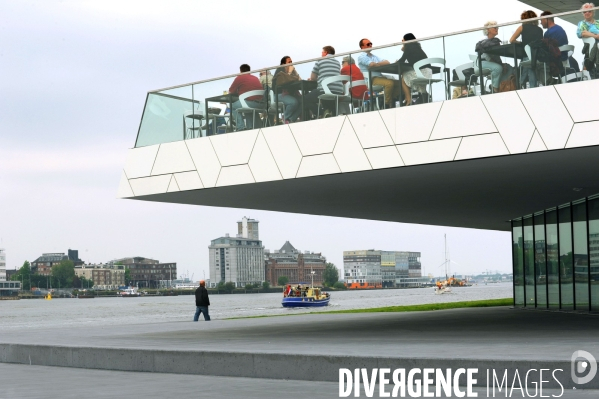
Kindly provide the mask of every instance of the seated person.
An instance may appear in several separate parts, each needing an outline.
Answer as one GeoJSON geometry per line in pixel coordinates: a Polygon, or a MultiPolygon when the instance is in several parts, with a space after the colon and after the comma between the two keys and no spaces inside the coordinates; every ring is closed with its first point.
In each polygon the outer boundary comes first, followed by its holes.
{"type": "MultiPolygon", "coordinates": [[[[417,62],[422,60],[428,58],[426,54],[422,49],[420,43],[416,42],[417,43],[407,43],[402,46],[402,50],[404,53],[398,62],[407,64],[412,66],[417,62]]],[[[412,87],[412,82],[417,76],[413,69],[402,74],[402,88],[404,93],[406,104],[404,105],[412,105],[411,91],[412,87]]],[[[432,71],[431,67],[428,63],[419,69],[426,78],[432,78],[432,71]]],[[[426,91],[426,86],[419,85],[413,88],[420,92],[424,102],[428,102],[428,95],[426,91]]],[[[416,39],[412,33],[408,33],[403,36],[402,42],[414,40],[416,39]]]]}
{"type": "MultiPolygon", "coordinates": [[[[235,78],[229,89],[230,94],[240,95],[249,91],[256,90],[264,90],[263,86],[258,78],[250,74],[243,74],[245,75],[240,75],[235,78]]],[[[246,128],[243,115],[235,111],[241,107],[240,99],[232,103],[232,112],[235,117],[237,131],[245,130],[246,128]]],[[[260,102],[263,98],[263,96],[257,95],[246,98],[245,103],[252,108],[259,108],[263,106],[260,102]]],[[[242,64],[240,67],[240,73],[247,72],[251,70],[250,66],[246,64],[242,64]]],[[[248,129],[253,129],[253,118],[248,118],[248,129]]]]}
{"type": "MultiPolygon", "coordinates": [[[[520,26],[516,30],[510,39],[510,43],[515,43],[520,36],[522,36],[521,44],[526,45],[537,40],[542,40],[543,36],[543,30],[538,26],[539,22],[537,19],[533,21],[525,22],[520,26]]],[[[528,78],[530,88],[534,88],[537,87],[537,79],[535,71],[529,67],[524,67],[523,66],[519,84],[521,88],[528,78]]],[[[536,13],[531,10],[522,12],[521,16],[521,20],[525,20],[535,18],[537,17],[536,13]]],[[[527,61],[529,57],[524,57],[522,61],[527,61]]]]}
{"type": "MultiPolygon", "coordinates": [[[[502,63],[501,57],[495,55],[484,53],[485,48],[501,45],[501,41],[496,37],[498,34],[498,27],[489,27],[497,24],[497,21],[488,21],[484,26],[483,32],[486,38],[478,42],[475,47],[475,50],[482,59],[482,68],[491,70],[491,78],[493,91],[498,93],[500,84],[503,81],[509,79],[513,69],[510,65],[502,63]]],[[[478,65],[475,69],[478,69],[478,65]]]]}
{"type": "Polygon", "coordinates": [[[260,71],[259,75],[261,75],[259,79],[264,89],[266,89],[270,90],[272,87],[272,79],[273,77],[269,70],[265,71],[260,71]]]}
{"type": "Polygon", "coordinates": [[[594,19],[595,10],[587,10],[595,7],[594,3],[585,3],[581,8],[583,14],[584,20],[579,22],[577,26],[577,36],[580,38],[584,38],[589,37],[593,38],[597,41],[599,41],[599,21],[594,19]]]}
{"type": "MultiPolygon", "coordinates": [[[[322,86],[322,82],[325,78],[340,75],[340,62],[334,58],[335,50],[332,46],[326,46],[322,48],[321,56],[324,57],[315,63],[315,64],[310,77],[308,80],[317,81],[317,88],[306,94],[304,98],[307,103],[309,103],[310,110],[314,116],[318,113],[319,96],[324,93],[322,86]]],[[[342,95],[343,93],[343,86],[341,82],[334,82],[328,86],[332,93],[342,95]]],[[[324,117],[329,116],[334,105],[334,101],[323,101],[322,103],[325,110],[324,117]]]]}
{"type": "MultiPolygon", "coordinates": [[[[388,108],[394,108],[394,99],[399,96],[400,85],[399,81],[387,78],[380,72],[371,71],[372,85],[384,86],[385,99],[385,103],[388,108]]],[[[368,51],[361,53],[358,59],[358,65],[363,74],[367,75],[370,68],[379,66],[388,65],[389,61],[382,59],[371,52],[369,49],[368,51]]],[[[362,49],[367,49],[372,48],[372,42],[368,39],[361,39],[358,46],[362,49]]]]}
{"type": "MultiPolygon", "coordinates": [[[[296,122],[300,116],[301,112],[300,101],[299,102],[300,95],[298,90],[289,91],[283,89],[278,98],[285,105],[284,118],[284,123],[286,124],[296,122]]],[[[289,83],[293,81],[298,81],[301,79],[293,65],[285,66],[287,64],[292,64],[292,59],[288,56],[284,56],[281,60],[280,67],[276,69],[273,80],[276,86],[284,85],[285,83],[289,83]]]]}
{"type": "MultiPolygon", "coordinates": [[[[557,43],[558,47],[569,44],[567,35],[562,27],[554,23],[554,19],[555,18],[551,17],[552,13],[551,11],[545,11],[540,15],[548,17],[541,19],[541,25],[547,31],[543,34],[545,39],[554,39],[557,43]]],[[[568,52],[562,52],[561,60],[564,61],[568,59],[568,52]]]]}
{"type": "MultiPolygon", "coordinates": [[[[359,81],[363,81],[364,77],[362,73],[358,67],[354,63],[354,59],[350,56],[345,56],[342,61],[341,75],[350,76],[352,82],[359,81]]],[[[369,99],[368,91],[368,87],[365,85],[359,85],[351,88],[350,92],[351,92],[352,99],[361,101],[362,99],[367,100],[369,99]]]]}

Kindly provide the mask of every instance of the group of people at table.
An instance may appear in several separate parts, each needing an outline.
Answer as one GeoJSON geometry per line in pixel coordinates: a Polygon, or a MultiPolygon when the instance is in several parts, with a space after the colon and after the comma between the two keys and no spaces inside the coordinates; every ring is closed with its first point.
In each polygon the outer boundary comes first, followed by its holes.
{"type": "MultiPolygon", "coordinates": [[[[229,89],[229,94],[240,95],[249,91],[282,86],[278,101],[284,103],[283,123],[288,124],[307,118],[315,118],[318,113],[319,98],[324,92],[322,83],[328,77],[346,75],[350,77],[352,82],[365,80],[364,75],[370,74],[372,86],[383,87],[385,108],[393,108],[401,90],[405,101],[403,105],[412,105],[412,91],[418,91],[423,102],[429,102],[426,86],[415,84],[416,72],[412,70],[402,73],[401,80],[395,80],[373,70],[378,67],[390,64],[388,60],[382,59],[369,50],[373,44],[368,38],[359,40],[359,49],[366,50],[357,57],[357,62],[350,56],[344,57],[341,65],[335,56],[335,49],[331,46],[324,46],[321,53],[322,58],[315,63],[308,80],[317,82],[316,89],[301,94],[298,89],[286,90],[284,85],[301,79],[294,66],[289,64],[293,62],[290,56],[284,56],[274,74],[261,72],[261,78],[248,74],[238,75],[229,89]],[[306,113],[302,116],[301,95],[307,107],[306,113]]],[[[485,49],[503,44],[497,37],[499,29],[496,21],[488,21],[484,26],[483,32],[486,38],[478,42],[475,47],[476,52],[480,54],[483,69],[489,70],[493,92],[499,91],[500,83],[513,75],[513,69],[509,64],[504,64],[499,56],[485,53],[485,49]]],[[[538,20],[525,22],[516,30],[511,38],[510,43],[520,42],[524,45],[543,38],[555,40],[560,47],[568,43],[568,38],[563,28],[555,23],[551,11],[546,11],[541,14],[540,24],[546,30],[544,35],[538,20]]],[[[402,47],[403,55],[397,62],[412,65],[428,57],[418,42],[411,42],[417,38],[411,32],[403,36],[402,42],[407,42],[402,47]]],[[[577,34],[579,38],[591,37],[599,42],[599,21],[594,20],[594,10],[585,10],[596,6],[592,3],[587,3],[582,6],[584,18],[578,25],[577,34]]],[[[252,129],[252,118],[246,118],[235,110],[242,108],[242,103],[238,100],[232,103],[232,112],[237,130],[252,129]]],[[[537,73],[533,68],[523,67],[518,87],[524,87],[527,80],[530,88],[537,87],[537,73]]],[[[352,100],[368,100],[369,93],[367,85],[358,85],[350,89],[352,100]]],[[[263,96],[252,96],[244,100],[249,108],[262,108],[263,96]]],[[[336,81],[327,85],[331,92],[340,95],[344,93],[344,82],[336,81]]],[[[325,110],[322,114],[323,118],[329,116],[334,105],[333,101],[325,101],[321,103],[325,110]]],[[[429,64],[421,66],[420,71],[424,77],[430,79],[433,71],[429,64]]],[[[458,98],[469,94],[463,86],[453,92],[453,98],[458,98]]],[[[522,13],[521,20],[537,18],[536,12],[528,10],[522,13]]],[[[244,64],[239,67],[242,74],[251,70],[249,65],[244,64]]],[[[566,52],[562,52],[562,60],[566,60],[570,55],[566,52]]]]}

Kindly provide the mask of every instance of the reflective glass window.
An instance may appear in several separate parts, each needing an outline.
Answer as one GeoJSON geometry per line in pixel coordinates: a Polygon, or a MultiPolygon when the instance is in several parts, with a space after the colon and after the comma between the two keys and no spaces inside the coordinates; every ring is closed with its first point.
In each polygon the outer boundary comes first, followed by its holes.
{"type": "Polygon", "coordinates": [[[557,216],[557,210],[546,211],[545,219],[546,223],[546,248],[547,270],[548,307],[551,309],[559,309],[560,297],[558,257],[558,239],[557,216]]]}
{"type": "Polygon", "coordinates": [[[573,257],[574,277],[575,299],[575,306],[576,310],[589,310],[589,289],[588,285],[589,279],[588,272],[589,272],[587,239],[586,202],[581,202],[572,206],[573,226],[573,257]]]}
{"type": "Polygon", "coordinates": [[[542,308],[547,308],[547,273],[545,247],[545,235],[544,214],[534,216],[534,237],[535,267],[536,297],[536,306],[542,308]]]}
{"type": "Polygon", "coordinates": [[[561,303],[561,309],[568,310],[572,310],[574,306],[573,255],[572,244],[572,236],[571,211],[570,207],[566,206],[558,209],[559,235],[559,269],[560,281],[561,303]]]}
{"type": "Polygon", "coordinates": [[[591,311],[599,311],[599,198],[588,201],[588,215],[589,237],[589,246],[590,254],[589,258],[590,262],[590,279],[591,301],[591,311]]]}
{"type": "Polygon", "coordinates": [[[523,219],[524,233],[523,245],[524,253],[525,288],[525,306],[534,307],[535,303],[535,284],[534,261],[533,223],[533,218],[531,217],[523,219]]]}
{"type": "Polygon", "coordinates": [[[524,306],[524,272],[523,249],[523,243],[522,220],[515,220],[512,225],[512,236],[513,258],[513,267],[514,289],[514,306],[524,306]]]}

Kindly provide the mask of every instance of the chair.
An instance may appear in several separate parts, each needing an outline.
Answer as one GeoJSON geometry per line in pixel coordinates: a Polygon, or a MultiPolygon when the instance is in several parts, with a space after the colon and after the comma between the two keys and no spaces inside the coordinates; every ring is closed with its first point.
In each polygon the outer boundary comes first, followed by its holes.
{"type": "MultiPolygon", "coordinates": [[[[375,100],[374,101],[375,104],[377,109],[380,110],[379,101],[379,99],[382,99],[383,108],[384,110],[385,104],[386,105],[384,100],[385,96],[385,90],[384,86],[380,85],[373,85],[372,87],[372,91],[370,94],[371,101],[375,100]]],[[[367,77],[365,75],[364,79],[367,86],[369,86],[369,82],[367,77]]]]}
{"type": "MultiPolygon", "coordinates": [[[[593,49],[593,47],[597,47],[598,52],[599,50],[599,42],[597,42],[594,38],[590,37],[585,37],[587,38],[582,38],[583,43],[589,45],[588,48],[588,53],[584,53],[584,50],[583,52],[585,55],[585,59],[590,56],[591,53],[593,49]]],[[[597,70],[599,66],[599,65],[596,65],[595,74],[596,75],[592,78],[597,78],[597,70]]],[[[586,72],[588,73],[586,74],[590,76],[590,73],[586,72]]],[[[583,75],[584,79],[585,75],[583,75]]]]}
{"type": "Polygon", "coordinates": [[[268,113],[269,115],[273,115],[277,113],[282,114],[284,115],[285,109],[285,104],[279,100],[278,104],[275,104],[275,99],[274,92],[273,90],[269,90],[268,95],[269,100],[268,103],[268,113]]]}
{"type": "Polygon", "coordinates": [[[454,70],[458,76],[458,80],[456,80],[449,82],[448,83],[449,86],[462,87],[467,86],[468,95],[466,96],[469,96],[470,90],[470,86],[469,82],[466,82],[465,76],[463,72],[465,68],[466,69],[472,67],[472,63],[470,62],[458,66],[454,68],[454,70]]]}
{"type": "Polygon", "coordinates": [[[339,103],[351,103],[351,96],[349,93],[349,85],[345,85],[343,94],[336,94],[332,93],[328,85],[335,82],[349,82],[351,77],[343,75],[334,76],[325,78],[322,82],[322,86],[324,94],[319,95],[318,113],[317,117],[319,117],[320,107],[322,101],[330,101],[332,100],[336,102],[336,115],[340,114],[339,113],[339,103]]]}
{"type": "MultiPolygon", "coordinates": [[[[564,70],[564,76],[561,75],[561,70],[559,78],[562,83],[567,83],[569,74],[568,75],[568,70],[572,71],[575,78],[577,74],[575,69],[570,66],[569,56],[570,56],[568,53],[568,58],[562,62],[564,70]]],[[[571,45],[564,45],[559,47],[559,50],[563,52],[567,52],[569,53],[570,51],[574,52],[575,46],[571,45]]]]}
{"type": "Polygon", "coordinates": [[[200,114],[191,110],[188,110],[184,112],[183,122],[184,126],[184,140],[195,138],[201,136],[201,123],[203,119],[203,115],[200,114]]]}
{"type": "Polygon", "coordinates": [[[256,108],[251,108],[246,102],[246,98],[254,96],[260,96],[263,98],[265,94],[265,90],[252,90],[247,92],[240,95],[239,99],[241,107],[236,110],[236,112],[242,114],[242,116],[248,113],[252,113],[252,122],[253,120],[252,126],[256,127],[255,126],[256,118],[256,113],[267,113],[266,104],[260,104],[264,107],[256,108]]]}
{"type": "MultiPolygon", "coordinates": [[[[469,57],[472,62],[472,66],[474,69],[474,73],[470,78],[468,87],[472,86],[472,77],[479,78],[480,78],[481,74],[478,63],[478,54],[470,54],[469,57]]],[[[487,83],[491,76],[491,70],[487,68],[483,68],[482,72],[483,80],[483,84],[485,87],[487,83]]],[[[478,85],[475,82],[474,86],[478,85]]]]}
{"type": "MultiPolygon", "coordinates": [[[[364,113],[365,109],[364,108],[365,101],[370,101],[365,99],[367,92],[366,90],[360,99],[353,98],[353,95],[350,94],[352,98],[352,106],[354,105],[354,101],[358,101],[356,102],[360,105],[357,107],[354,106],[354,111],[359,110],[361,107],[364,113]]],[[[361,86],[365,86],[367,88],[368,86],[365,80],[358,80],[356,81],[351,81],[350,85],[348,92],[351,93],[351,89],[361,86]]]]}
{"type": "Polygon", "coordinates": [[[428,85],[430,93],[429,102],[433,101],[432,100],[432,84],[442,82],[444,83],[445,98],[447,101],[447,87],[445,79],[430,77],[432,78],[428,78],[423,75],[420,69],[427,64],[435,64],[442,65],[439,74],[442,78],[445,70],[445,59],[441,58],[426,58],[415,63],[413,67],[416,74],[416,78],[412,80],[412,85],[428,85]]]}

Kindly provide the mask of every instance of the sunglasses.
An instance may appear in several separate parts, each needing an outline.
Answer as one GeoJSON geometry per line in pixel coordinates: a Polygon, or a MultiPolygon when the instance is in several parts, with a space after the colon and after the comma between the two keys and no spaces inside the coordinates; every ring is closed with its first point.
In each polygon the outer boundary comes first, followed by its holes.
{"type": "Polygon", "coordinates": [[[366,43],[365,46],[368,47],[372,47],[373,44],[370,42],[368,43],[366,43]]]}

